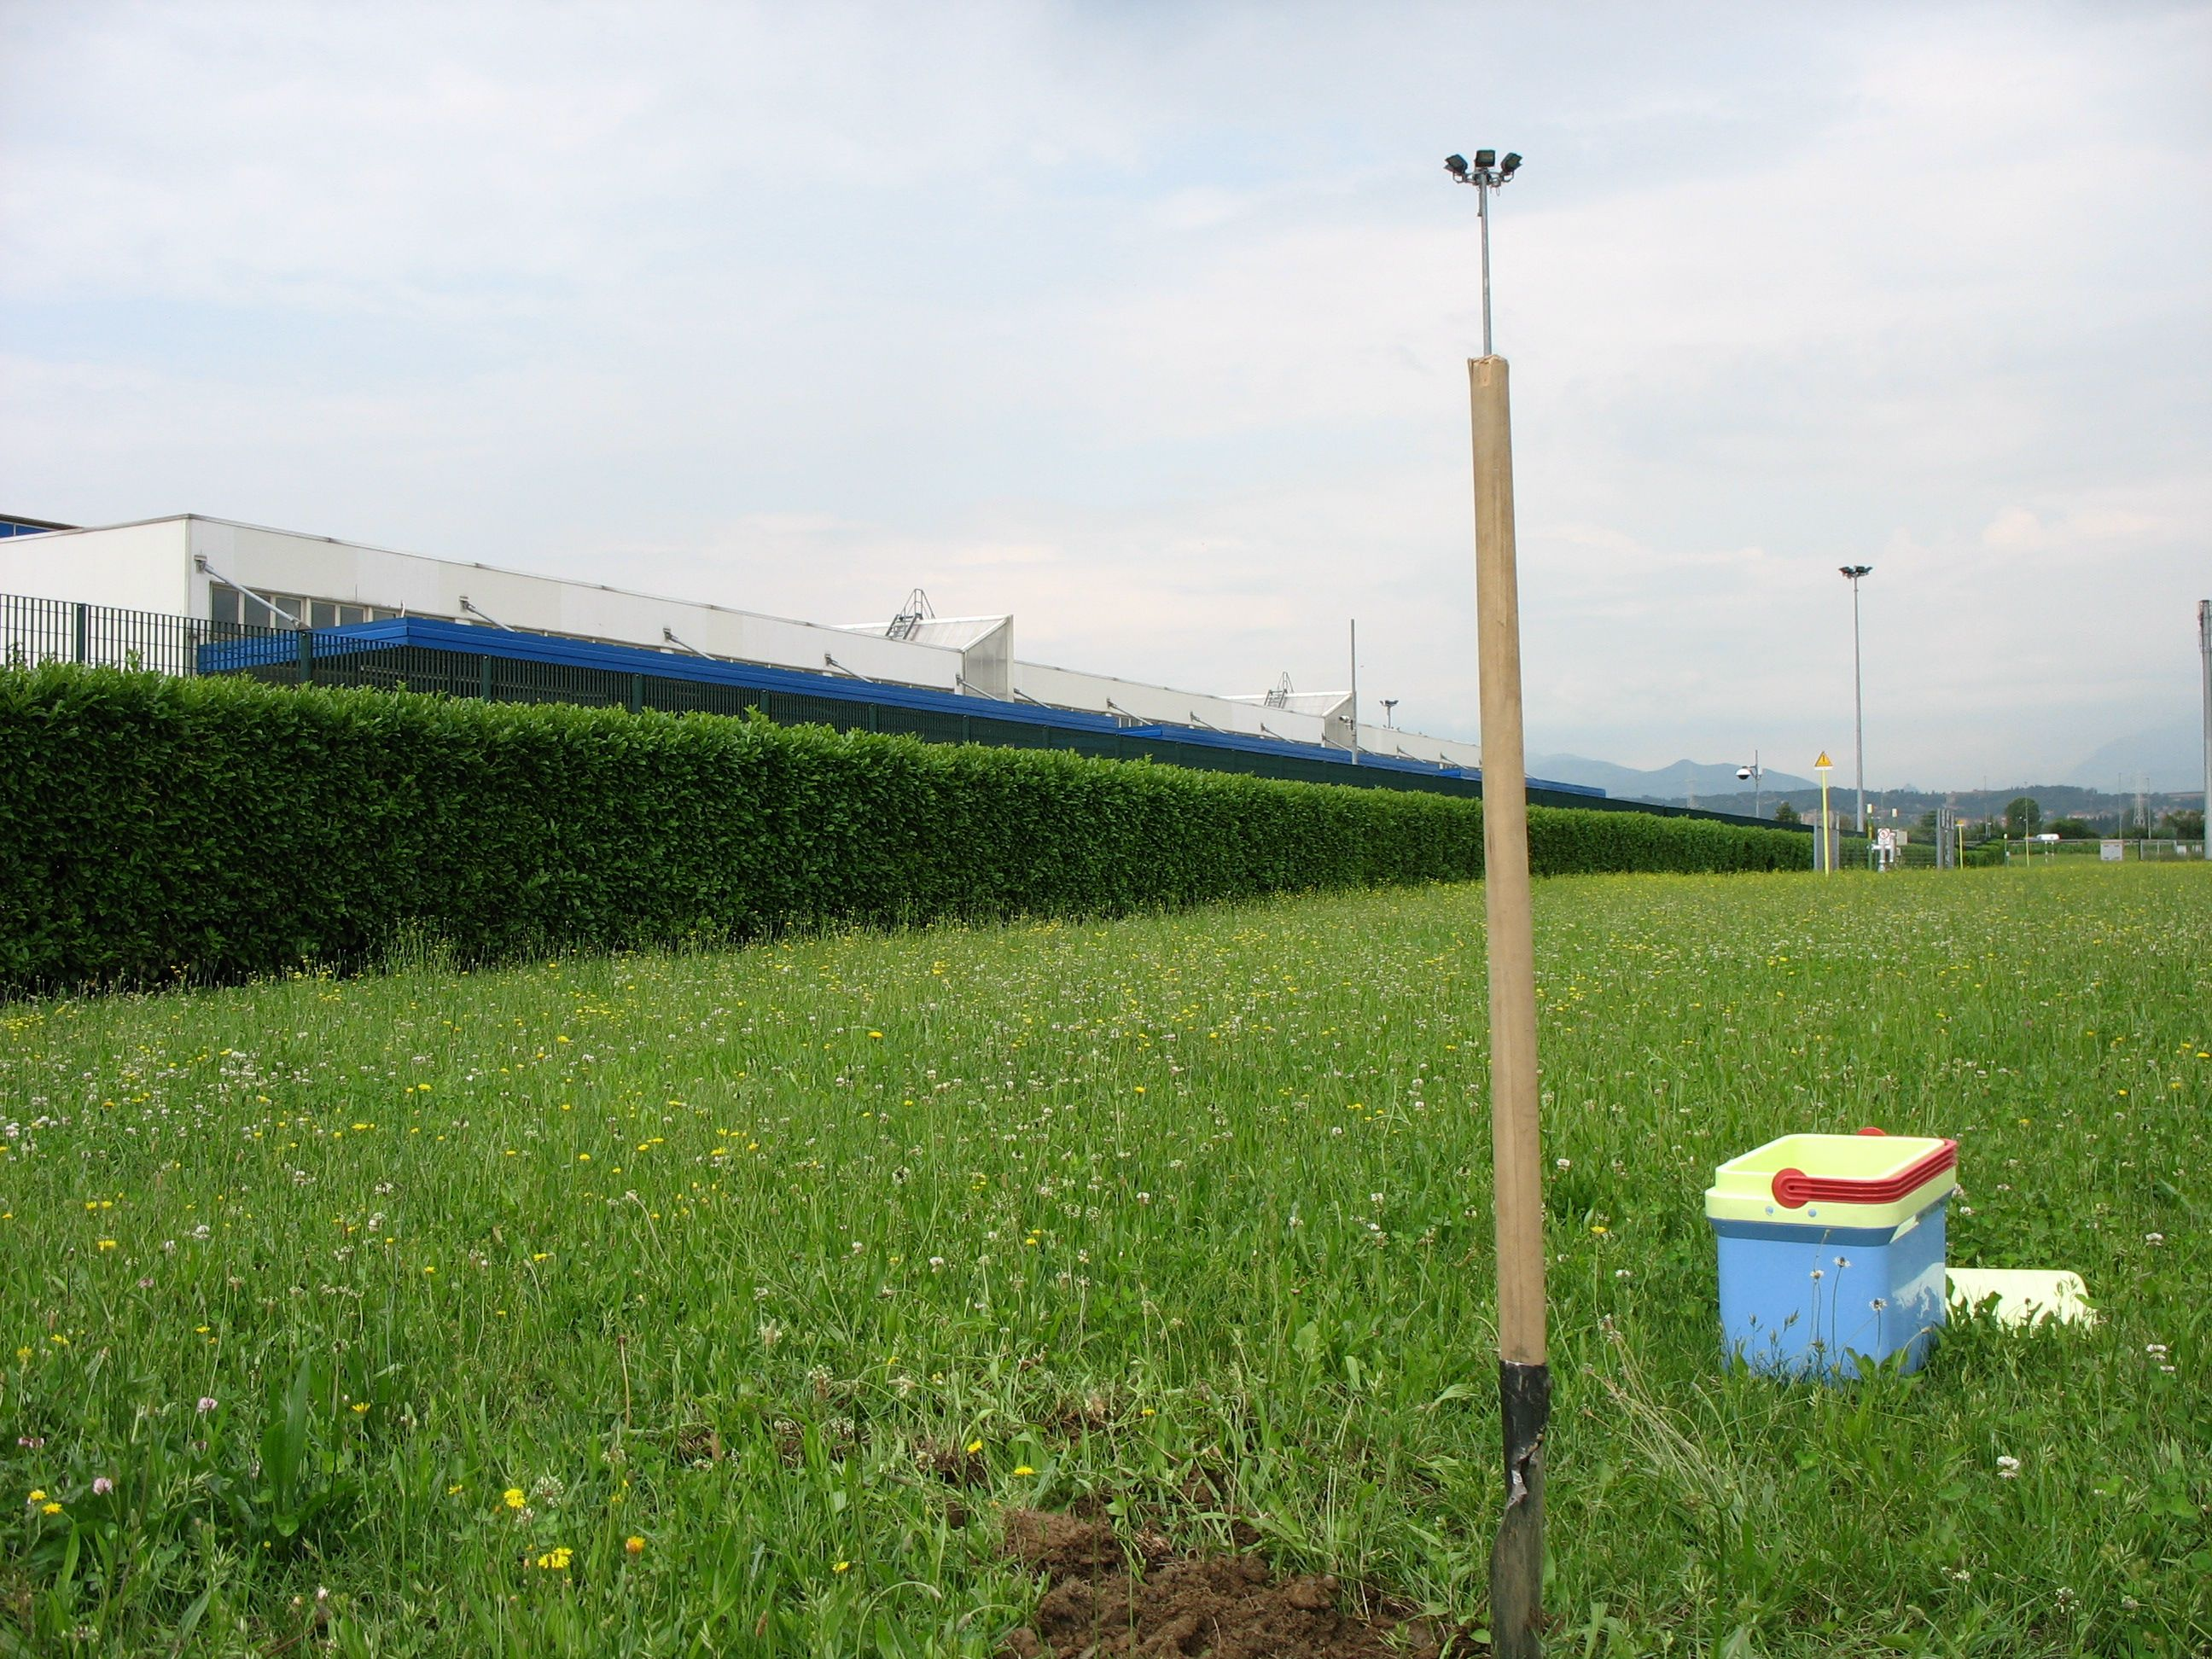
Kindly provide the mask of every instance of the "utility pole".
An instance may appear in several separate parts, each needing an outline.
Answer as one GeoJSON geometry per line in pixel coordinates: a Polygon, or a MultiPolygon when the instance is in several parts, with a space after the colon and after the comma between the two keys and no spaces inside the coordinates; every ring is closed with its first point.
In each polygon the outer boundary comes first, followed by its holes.
{"type": "Polygon", "coordinates": [[[1840,567],[1841,573],[1850,581],[1852,592],[1854,651],[1855,720],[1856,758],[1857,829],[1863,837],[1868,830],[1863,749],[1863,676],[1862,664],[1859,592],[1860,580],[1871,572],[1871,565],[1861,564],[1840,567]]]}
{"type": "Polygon", "coordinates": [[[1482,769],[1498,1364],[1506,1496],[1488,1572],[1492,1650],[1498,1659],[1540,1659],[1542,1647],[1543,1451],[1549,1408],[1540,1106],[1508,366],[1492,349],[1488,272],[1488,194],[1511,179],[1522,157],[1481,149],[1472,167],[1459,155],[1444,162],[1455,179],[1478,187],[1483,246],[1483,356],[1469,361],[1482,769]]]}

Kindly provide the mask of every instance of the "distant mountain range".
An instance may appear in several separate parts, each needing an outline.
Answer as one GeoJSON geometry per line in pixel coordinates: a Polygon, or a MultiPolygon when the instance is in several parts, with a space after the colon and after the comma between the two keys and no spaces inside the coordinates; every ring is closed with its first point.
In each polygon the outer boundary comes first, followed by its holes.
{"type": "Polygon", "coordinates": [[[2090,788],[2125,793],[2140,788],[2149,793],[2199,792],[2204,786],[2202,735],[2193,725],[2179,724],[2142,731],[2105,744],[2069,771],[2066,781],[2090,788]]]}
{"type": "MultiPolygon", "coordinates": [[[[1533,777],[1602,788],[1610,795],[1626,798],[1650,797],[1663,800],[1753,793],[1753,783],[1737,779],[1735,764],[1703,763],[1684,759],[1661,769],[1643,770],[1570,754],[1529,755],[1525,769],[1533,777]]],[[[1767,793],[1817,788],[1814,780],[1769,769],[1764,775],[1763,788],[1767,793]]]]}

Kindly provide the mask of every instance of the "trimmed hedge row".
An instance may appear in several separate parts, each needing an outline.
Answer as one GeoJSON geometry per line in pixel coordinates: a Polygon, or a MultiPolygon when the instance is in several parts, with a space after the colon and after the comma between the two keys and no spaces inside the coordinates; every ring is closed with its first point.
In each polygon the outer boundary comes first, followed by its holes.
{"type": "MultiPolygon", "coordinates": [[[[281,689],[231,678],[186,679],[54,665],[0,672],[0,991],[236,976],[300,964],[368,962],[413,932],[437,937],[467,961],[539,950],[744,938],[805,927],[1108,914],[1284,891],[1479,876],[1482,862],[1479,802],[1424,793],[1291,783],[1039,751],[951,745],[727,718],[453,701],[385,692],[281,689]]],[[[1539,872],[1808,868],[1805,836],[1629,812],[1534,809],[1531,853],[1539,872]]]]}

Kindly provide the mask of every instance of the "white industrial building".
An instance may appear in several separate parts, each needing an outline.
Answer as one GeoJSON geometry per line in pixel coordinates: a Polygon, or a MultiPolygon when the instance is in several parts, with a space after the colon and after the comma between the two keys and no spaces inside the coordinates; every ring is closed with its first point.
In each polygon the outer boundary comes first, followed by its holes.
{"type": "MultiPolygon", "coordinates": [[[[397,616],[418,616],[1082,711],[1139,724],[1178,726],[1350,750],[1356,741],[1348,694],[1276,690],[1240,696],[1189,691],[1021,660],[1014,654],[1013,617],[935,618],[918,592],[890,622],[830,626],[780,618],[702,601],[676,599],[188,514],[123,525],[67,529],[17,519],[18,533],[0,534],[0,594],[279,627],[327,627],[397,616]]],[[[1362,722],[1355,735],[1360,751],[1472,770],[1480,764],[1477,744],[1362,722]]]]}

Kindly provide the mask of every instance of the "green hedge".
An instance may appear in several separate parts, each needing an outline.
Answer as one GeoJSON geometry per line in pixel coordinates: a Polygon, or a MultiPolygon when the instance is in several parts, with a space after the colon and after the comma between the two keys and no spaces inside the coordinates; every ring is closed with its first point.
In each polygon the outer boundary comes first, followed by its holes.
{"type": "MultiPolygon", "coordinates": [[[[0,990],[230,977],[312,963],[362,963],[415,933],[436,937],[468,961],[538,950],[751,937],[799,927],[1105,914],[1284,891],[1478,876],[1481,861],[1480,803],[1433,794],[1290,783],[1038,751],[957,746],[726,718],[455,701],[384,692],[280,689],[230,678],[189,679],[51,665],[0,676],[0,990]]],[[[1540,872],[1808,868],[1806,836],[1624,812],[1534,809],[1533,859],[1540,872]]]]}

